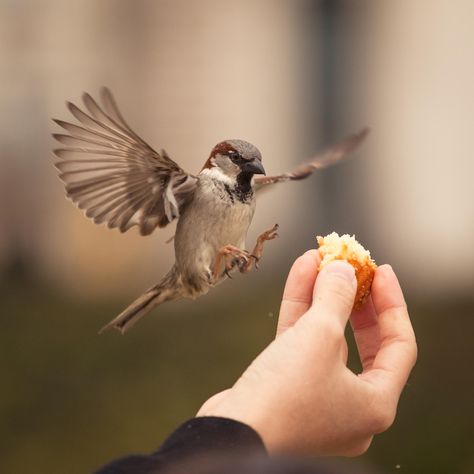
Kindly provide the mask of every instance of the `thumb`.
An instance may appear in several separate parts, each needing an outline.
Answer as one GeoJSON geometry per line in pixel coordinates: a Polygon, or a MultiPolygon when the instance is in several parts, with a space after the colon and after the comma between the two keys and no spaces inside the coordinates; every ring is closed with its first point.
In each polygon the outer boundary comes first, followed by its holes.
{"type": "Polygon", "coordinates": [[[337,260],[324,267],[318,275],[314,288],[312,306],[308,312],[311,318],[318,320],[324,319],[328,319],[339,322],[342,330],[344,330],[353,308],[357,285],[354,268],[346,262],[341,260],[337,260]]]}

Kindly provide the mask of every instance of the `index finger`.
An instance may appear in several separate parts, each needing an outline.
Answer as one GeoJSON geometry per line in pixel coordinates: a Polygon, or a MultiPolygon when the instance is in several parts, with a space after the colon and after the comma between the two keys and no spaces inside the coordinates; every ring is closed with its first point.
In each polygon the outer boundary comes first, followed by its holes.
{"type": "Polygon", "coordinates": [[[383,265],[377,269],[372,286],[372,299],[378,319],[380,347],[369,370],[363,372],[361,377],[376,385],[381,386],[395,392],[396,396],[399,396],[415,363],[417,355],[417,349],[415,335],[410,320],[406,304],[397,278],[390,265],[383,265]]]}

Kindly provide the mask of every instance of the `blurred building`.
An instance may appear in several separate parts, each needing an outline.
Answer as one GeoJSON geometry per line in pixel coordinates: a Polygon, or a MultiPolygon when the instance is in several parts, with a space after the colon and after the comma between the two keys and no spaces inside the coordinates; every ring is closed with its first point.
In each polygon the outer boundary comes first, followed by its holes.
{"type": "Polygon", "coordinates": [[[133,128],[155,148],[164,148],[188,171],[197,172],[213,145],[224,138],[241,137],[260,147],[269,173],[286,170],[326,144],[367,124],[373,131],[356,158],[303,183],[284,185],[262,197],[249,240],[276,221],[282,225],[281,238],[267,254],[269,267],[286,266],[297,253],[314,244],[313,234],[333,231],[355,233],[380,262],[390,261],[403,276],[405,286],[421,295],[471,291],[474,252],[468,250],[474,235],[472,204],[470,143],[474,105],[469,92],[474,76],[470,35],[474,5],[467,0],[459,0],[455,9],[448,0],[380,2],[262,0],[258,1],[127,1],[39,2],[3,1],[0,19],[0,141],[2,146],[0,184],[0,271],[19,261],[51,282],[90,294],[104,295],[124,289],[134,293],[160,276],[172,262],[172,249],[163,242],[173,234],[172,227],[144,240],[133,229],[127,236],[96,226],[65,200],[52,166],[52,117],[69,118],[63,100],[79,101],[83,89],[96,94],[101,85],[109,85],[133,128]]]}

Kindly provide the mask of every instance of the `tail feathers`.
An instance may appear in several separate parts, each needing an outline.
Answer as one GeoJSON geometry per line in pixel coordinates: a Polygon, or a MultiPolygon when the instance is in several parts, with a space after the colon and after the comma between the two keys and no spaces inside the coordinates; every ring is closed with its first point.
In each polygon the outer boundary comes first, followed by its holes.
{"type": "Polygon", "coordinates": [[[111,321],[98,332],[100,334],[112,328],[119,330],[123,334],[133,326],[140,319],[156,306],[170,300],[180,297],[180,287],[175,273],[172,271],[166,275],[162,281],[142,294],[115,318],[111,321]]]}

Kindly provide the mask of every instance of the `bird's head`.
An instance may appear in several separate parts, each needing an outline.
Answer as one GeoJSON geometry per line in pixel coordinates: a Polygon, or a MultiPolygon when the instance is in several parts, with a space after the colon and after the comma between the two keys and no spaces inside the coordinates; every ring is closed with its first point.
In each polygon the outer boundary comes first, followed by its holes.
{"type": "Polygon", "coordinates": [[[218,143],[213,149],[201,172],[222,180],[229,182],[244,181],[250,181],[254,174],[266,174],[262,164],[262,159],[260,151],[253,145],[245,141],[237,140],[228,140],[218,143]]]}

